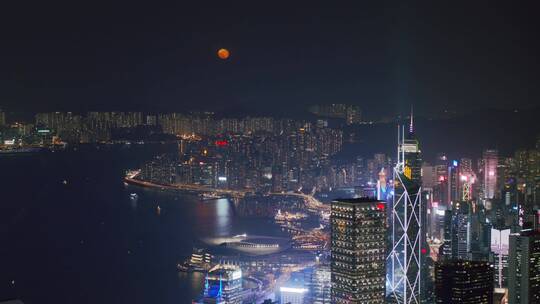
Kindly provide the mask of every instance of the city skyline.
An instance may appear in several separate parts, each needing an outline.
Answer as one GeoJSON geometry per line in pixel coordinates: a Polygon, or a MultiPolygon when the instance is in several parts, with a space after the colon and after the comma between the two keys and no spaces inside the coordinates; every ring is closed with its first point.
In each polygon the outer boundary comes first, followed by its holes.
{"type": "Polygon", "coordinates": [[[534,3],[425,3],[415,0],[411,2],[270,3],[212,2],[141,3],[9,2],[0,13],[0,34],[5,45],[0,51],[0,232],[0,304],[27,303],[356,304],[530,304],[540,301],[540,98],[539,24],[534,3]]]}
{"type": "MultiPolygon", "coordinates": [[[[275,119],[271,117],[215,118],[211,113],[185,114],[178,113],[146,114],[139,112],[90,112],[83,115],[59,112],[35,114],[35,124],[7,124],[3,121],[0,148],[8,163],[11,157],[31,155],[46,159],[48,154],[77,155],[80,148],[104,156],[99,150],[130,150],[146,146],[155,152],[134,166],[124,168],[122,195],[136,211],[146,189],[180,199],[194,196],[195,204],[225,203],[233,219],[268,220],[281,229],[282,235],[269,234],[270,226],[256,234],[253,227],[233,234],[222,225],[224,206],[218,207],[218,228],[214,233],[183,244],[194,244],[191,256],[177,262],[176,267],[180,273],[204,273],[204,288],[192,299],[198,303],[242,303],[274,299],[294,303],[354,303],[365,300],[375,303],[431,303],[454,297],[473,302],[478,298],[490,304],[492,298],[508,298],[510,266],[529,276],[518,283],[525,289],[514,298],[529,294],[537,287],[534,274],[509,260],[510,256],[537,255],[515,241],[510,242],[510,234],[539,228],[539,206],[540,140],[533,140],[535,148],[527,150],[516,149],[511,156],[503,156],[493,149],[485,149],[478,159],[460,157],[454,160],[439,152],[432,162],[425,161],[423,139],[412,110],[406,124],[398,128],[392,152],[363,156],[354,148],[354,157],[343,153],[352,139],[347,130],[355,126],[372,125],[361,120],[360,109],[344,105],[334,105],[329,108],[318,107],[315,120],[275,119]],[[469,290],[466,281],[474,271],[452,282],[448,274],[471,265],[492,269],[477,278],[482,281],[469,290]],[[455,294],[448,294],[437,282],[446,280],[459,287],[455,294]],[[320,280],[329,276],[332,282],[329,286],[320,280]],[[440,277],[429,275],[435,270],[440,271],[440,277]],[[254,282],[258,287],[254,289],[247,287],[254,282]],[[341,122],[331,126],[331,119],[341,122]],[[362,237],[369,230],[371,237],[362,237]]],[[[154,217],[166,217],[171,208],[160,199],[152,204],[154,217]]],[[[71,180],[65,179],[56,183],[70,188],[71,180]]],[[[85,179],[85,175],[78,171],[74,176],[85,179]]]]}
{"type": "MultiPolygon", "coordinates": [[[[510,156],[518,149],[528,149],[534,147],[534,140],[530,139],[530,134],[540,134],[540,125],[535,124],[531,126],[540,112],[530,111],[525,112],[506,111],[498,112],[489,112],[489,116],[482,120],[475,120],[482,112],[471,113],[467,115],[436,119],[416,116],[417,130],[423,139],[423,144],[426,148],[425,155],[426,161],[433,162],[439,153],[444,151],[449,158],[456,159],[465,156],[474,158],[481,157],[484,150],[489,149],[497,149],[501,155],[510,156]],[[438,135],[441,131],[447,134],[445,141],[440,141],[438,135]],[[515,136],[503,136],[511,129],[515,136]],[[498,124],[502,120],[506,121],[506,125],[498,124]]],[[[72,121],[76,124],[69,127],[82,128],[80,124],[93,117],[102,115],[112,122],[117,117],[138,117],[137,124],[165,127],[165,132],[169,132],[166,125],[162,119],[167,117],[179,119],[209,119],[214,123],[237,120],[237,124],[247,119],[270,119],[275,121],[290,120],[308,122],[314,124],[321,120],[333,128],[346,129],[348,134],[356,138],[349,138],[356,142],[348,150],[365,155],[376,153],[392,153],[395,138],[387,135],[394,129],[395,125],[407,122],[409,118],[409,113],[400,117],[389,117],[373,121],[363,115],[363,109],[359,108],[359,121],[353,124],[347,124],[345,117],[332,117],[331,115],[311,114],[306,110],[303,115],[295,118],[288,115],[280,116],[266,115],[257,113],[241,115],[227,115],[223,113],[186,111],[180,112],[134,112],[119,111],[113,112],[106,111],[74,112],[40,112],[36,113],[28,112],[24,115],[7,111],[0,109],[0,123],[13,128],[33,128],[43,119],[38,117],[57,116],[61,120],[72,121]]],[[[333,104],[339,106],[344,104],[333,104]]]]}

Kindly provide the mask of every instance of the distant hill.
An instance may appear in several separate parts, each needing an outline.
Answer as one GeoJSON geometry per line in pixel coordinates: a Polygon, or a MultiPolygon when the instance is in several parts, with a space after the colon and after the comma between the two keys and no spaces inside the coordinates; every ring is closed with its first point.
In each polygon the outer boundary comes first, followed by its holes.
{"type": "MultiPolygon", "coordinates": [[[[475,159],[480,157],[482,150],[488,148],[495,148],[499,150],[501,155],[511,155],[517,149],[534,147],[537,138],[540,134],[540,107],[524,111],[492,110],[476,111],[446,119],[435,119],[415,118],[415,132],[420,142],[425,160],[432,161],[438,152],[446,152],[450,158],[465,157],[471,157],[475,159]]],[[[387,123],[385,124],[364,125],[347,128],[345,133],[356,132],[359,141],[353,144],[346,144],[345,150],[342,156],[346,157],[361,155],[368,157],[377,152],[390,153],[393,157],[396,152],[397,130],[397,123],[387,123]]]]}

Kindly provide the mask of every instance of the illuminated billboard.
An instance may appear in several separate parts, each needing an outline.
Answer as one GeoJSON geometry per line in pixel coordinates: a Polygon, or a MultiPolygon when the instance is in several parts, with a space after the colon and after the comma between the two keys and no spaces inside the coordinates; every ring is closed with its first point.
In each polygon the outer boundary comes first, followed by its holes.
{"type": "Polygon", "coordinates": [[[491,250],[492,252],[497,254],[508,255],[509,251],[509,241],[510,229],[499,230],[497,229],[492,228],[491,231],[491,250]]]}

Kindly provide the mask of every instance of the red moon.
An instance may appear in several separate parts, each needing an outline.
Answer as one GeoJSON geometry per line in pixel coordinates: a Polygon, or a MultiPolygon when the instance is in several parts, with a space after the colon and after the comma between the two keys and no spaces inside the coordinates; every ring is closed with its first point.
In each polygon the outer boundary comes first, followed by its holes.
{"type": "Polygon", "coordinates": [[[229,58],[230,54],[230,53],[227,49],[223,48],[222,48],[218,50],[217,54],[219,58],[224,60],[229,58]]]}

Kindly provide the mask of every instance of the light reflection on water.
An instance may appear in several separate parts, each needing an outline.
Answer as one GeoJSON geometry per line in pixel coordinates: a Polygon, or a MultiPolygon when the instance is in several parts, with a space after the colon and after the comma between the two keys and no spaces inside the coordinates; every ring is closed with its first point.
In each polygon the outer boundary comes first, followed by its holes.
{"type": "Polygon", "coordinates": [[[219,199],[214,202],[215,206],[215,210],[216,222],[215,230],[214,232],[216,236],[223,236],[231,234],[231,216],[230,203],[228,199],[219,199]]]}
{"type": "Polygon", "coordinates": [[[197,272],[190,273],[182,272],[178,272],[178,275],[179,281],[181,285],[186,284],[190,285],[188,287],[191,291],[192,295],[196,295],[201,293],[204,287],[204,280],[205,276],[203,273],[197,272]]]}

